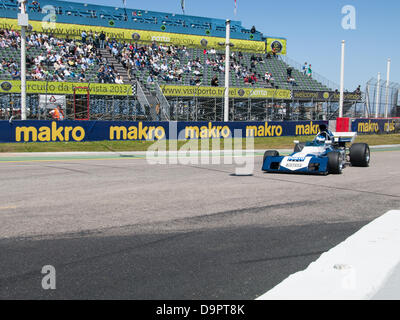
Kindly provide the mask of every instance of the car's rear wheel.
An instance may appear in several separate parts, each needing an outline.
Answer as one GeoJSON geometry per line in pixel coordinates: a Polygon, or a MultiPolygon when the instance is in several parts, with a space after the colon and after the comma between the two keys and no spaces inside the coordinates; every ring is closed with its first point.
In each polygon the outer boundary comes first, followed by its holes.
{"type": "Polygon", "coordinates": [[[268,156],[276,157],[274,156],[279,156],[279,152],[275,150],[269,150],[265,151],[263,159],[264,162],[265,160],[268,156]]]}
{"type": "Polygon", "coordinates": [[[305,143],[301,142],[300,143],[296,143],[294,149],[294,153],[297,153],[302,151],[305,145],[305,143]]]}
{"type": "Polygon", "coordinates": [[[343,169],[343,164],[342,160],[341,155],[339,152],[329,152],[327,156],[328,156],[328,172],[331,174],[341,174],[343,169]]]}
{"type": "Polygon", "coordinates": [[[367,167],[369,166],[370,158],[370,150],[368,144],[362,143],[354,143],[350,148],[350,163],[354,166],[363,167],[367,167]]]}

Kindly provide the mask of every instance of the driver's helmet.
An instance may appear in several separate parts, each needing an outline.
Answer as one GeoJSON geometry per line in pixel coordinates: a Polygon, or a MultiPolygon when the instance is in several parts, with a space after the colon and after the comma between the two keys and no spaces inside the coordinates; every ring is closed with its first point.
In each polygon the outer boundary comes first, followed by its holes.
{"type": "Polygon", "coordinates": [[[325,143],[325,142],[327,139],[326,133],[325,132],[318,134],[316,137],[315,141],[322,144],[325,143]]]}

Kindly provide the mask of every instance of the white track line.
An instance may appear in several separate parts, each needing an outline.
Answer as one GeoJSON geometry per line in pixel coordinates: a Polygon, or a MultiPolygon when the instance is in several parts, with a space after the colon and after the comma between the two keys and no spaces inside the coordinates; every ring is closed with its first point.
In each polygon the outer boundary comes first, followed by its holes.
{"type": "MultiPolygon", "coordinates": [[[[388,212],[370,223],[341,243],[327,252],[321,255],[319,259],[312,263],[303,271],[297,272],[257,299],[258,300],[274,300],[278,299],[287,300],[296,300],[371,299],[379,292],[385,292],[385,287],[390,286],[390,278],[398,278],[395,273],[400,272],[400,211],[393,210],[388,212]]],[[[400,299],[400,286],[397,290],[397,299],[400,299]]]]}

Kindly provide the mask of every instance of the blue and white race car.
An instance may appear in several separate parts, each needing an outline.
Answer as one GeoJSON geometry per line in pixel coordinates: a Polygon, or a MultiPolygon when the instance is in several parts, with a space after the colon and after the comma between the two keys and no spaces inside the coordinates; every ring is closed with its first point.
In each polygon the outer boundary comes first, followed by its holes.
{"type": "Polygon", "coordinates": [[[314,140],[306,143],[295,142],[294,152],[287,156],[280,156],[278,151],[274,150],[270,150],[265,152],[263,161],[262,170],[266,172],[289,173],[321,174],[325,175],[330,174],[341,174],[343,169],[348,165],[363,167],[368,167],[370,159],[370,150],[368,144],[362,143],[354,143],[353,142],[357,133],[353,132],[333,133],[328,130],[324,130],[318,134],[314,140]],[[350,148],[345,147],[347,143],[352,143],[350,148]]]}

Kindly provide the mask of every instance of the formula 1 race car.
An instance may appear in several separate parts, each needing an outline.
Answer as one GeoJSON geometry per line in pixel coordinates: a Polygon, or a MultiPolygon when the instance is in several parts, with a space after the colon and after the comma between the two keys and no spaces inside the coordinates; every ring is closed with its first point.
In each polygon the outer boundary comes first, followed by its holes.
{"type": "Polygon", "coordinates": [[[334,133],[329,132],[329,134],[323,133],[319,133],[313,141],[302,143],[295,141],[294,152],[288,156],[280,156],[278,151],[274,150],[270,150],[265,152],[263,161],[262,170],[267,172],[288,173],[322,174],[322,175],[333,174],[341,174],[343,169],[348,165],[360,167],[368,167],[370,159],[370,150],[368,144],[362,143],[356,143],[352,144],[350,148],[345,147],[347,143],[353,143],[357,133],[353,132],[334,133]]]}

